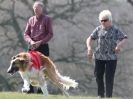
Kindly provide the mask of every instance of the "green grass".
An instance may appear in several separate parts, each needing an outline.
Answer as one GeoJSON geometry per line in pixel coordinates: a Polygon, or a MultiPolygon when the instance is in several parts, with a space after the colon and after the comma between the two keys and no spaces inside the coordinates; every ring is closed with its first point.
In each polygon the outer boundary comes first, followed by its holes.
{"type": "MultiPolygon", "coordinates": [[[[97,97],[82,96],[70,96],[68,97],[60,95],[50,95],[46,97],[40,94],[24,94],[16,92],[1,92],[0,95],[0,99],[97,99],[97,97]]],[[[121,99],[119,98],[110,98],[113,99],[121,99]]]]}

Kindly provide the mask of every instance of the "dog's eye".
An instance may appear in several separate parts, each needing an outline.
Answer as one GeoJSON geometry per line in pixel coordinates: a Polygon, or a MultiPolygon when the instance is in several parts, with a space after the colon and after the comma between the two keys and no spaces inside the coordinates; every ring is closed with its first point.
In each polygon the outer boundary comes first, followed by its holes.
{"type": "Polygon", "coordinates": [[[30,62],[27,60],[20,60],[20,61],[22,64],[30,62]]]}

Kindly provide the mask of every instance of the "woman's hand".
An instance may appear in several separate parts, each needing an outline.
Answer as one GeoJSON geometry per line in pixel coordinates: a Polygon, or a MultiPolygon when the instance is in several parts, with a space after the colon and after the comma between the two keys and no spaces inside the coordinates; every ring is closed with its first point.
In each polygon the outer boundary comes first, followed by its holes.
{"type": "Polygon", "coordinates": [[[120,47],[116,46],[115,51],[116,53],[120,53],[121,49],[120,47]]]}
{"type": "Polygon", "coordinates": [[[92,63],[93,52],[92,49],[88,49],[88,52],[89,62],[92,63]]]}

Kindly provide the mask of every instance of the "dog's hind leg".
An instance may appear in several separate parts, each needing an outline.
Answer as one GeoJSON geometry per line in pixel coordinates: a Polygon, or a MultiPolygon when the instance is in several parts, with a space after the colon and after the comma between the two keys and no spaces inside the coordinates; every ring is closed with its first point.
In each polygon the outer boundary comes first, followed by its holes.
{"type": "Polygon", "coordinates": [[[69,92],[68,94],[67,90],[65,90],[62,88],[60,88],[63,93],[65,96],[69,96],[69,92]]]}
{"type": "Polygon", "coordinates": [[[47,84],[45,83],[40,86],[42,91],[45,96],[48,96],[47,84]]]}
{"type": "MultiPolygon", "coordinates": [[[[50,79],[54,85],[55,85],[62,91],[65,96],[69,96],[69,92],[68,94],[67,90],[64,89],[63,84],[61,84],[59,79],[57,75],[56,76],[56,72],[55,74],[53,70],[53,72],[49,72],[45,71],[45,75],[46,73],[47,75],[50,79]]],[[[47,68],[47,70],[48,70],[48,69],[47,68]]],[[[50,70],[49,69],[49,71],[50,71],[50,70]]]]}
{"type": "Polygon", "coordinates": [[[63,85],[58,82],[54,82],[55,85],[62,91],[63,95],[68,96],[69,96],[69,92],[68,94],[67,90],[64,89],[63,85]]]}
{"type": "Polygon", "coordinates": [[[44,70],[46,69],[42,69],[39,73],[39,77],[40,87],[42,91],[45,96],[49,96],[48,95],[47,83],[45,79],[45,75],[43,74],[43,70],[44,70]]]}

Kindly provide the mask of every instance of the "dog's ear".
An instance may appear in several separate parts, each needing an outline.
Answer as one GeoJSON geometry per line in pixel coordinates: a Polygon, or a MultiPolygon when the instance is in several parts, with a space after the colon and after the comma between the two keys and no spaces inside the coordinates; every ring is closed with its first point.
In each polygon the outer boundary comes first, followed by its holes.
{"type": "Polygon", "coordinates": [[[12,60],[16,59],[16,58],[20,56],[18,55],[16,55],[12,57],[12,60]]]}

